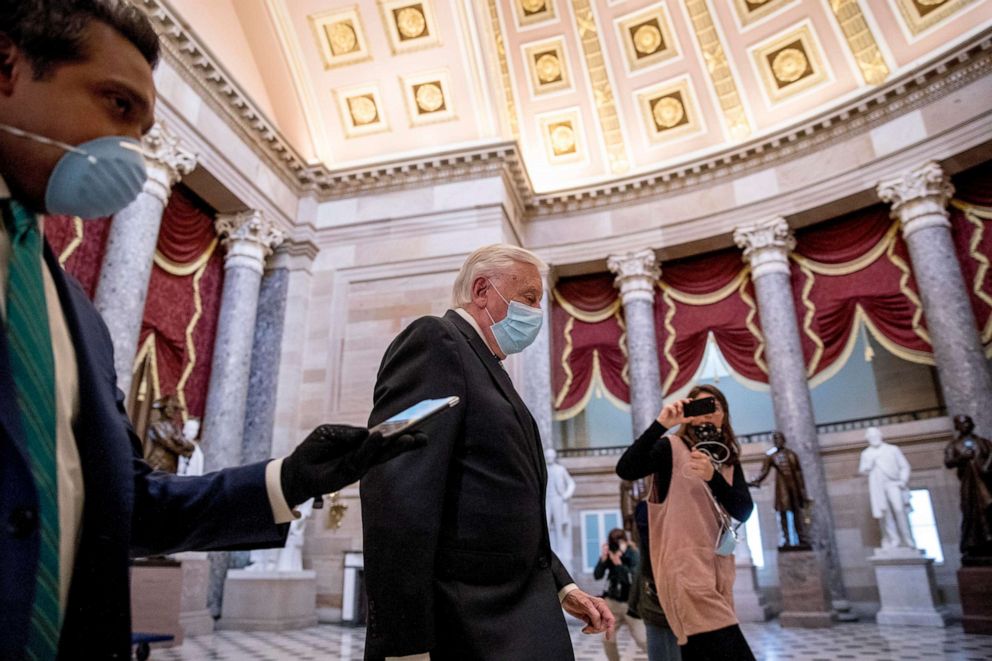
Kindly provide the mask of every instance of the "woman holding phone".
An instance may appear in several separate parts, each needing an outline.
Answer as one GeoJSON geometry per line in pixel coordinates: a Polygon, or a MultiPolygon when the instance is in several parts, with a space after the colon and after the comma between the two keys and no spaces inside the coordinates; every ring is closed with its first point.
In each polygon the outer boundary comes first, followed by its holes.
{"type": "Polygon", "coordinates": [[[748,660],[755,659],[740,629],[734,610],[732,597],[735,569],[728,525],[730,517],[742,523],[750,516],[753,505],[739,459],[740,450],[733,431],[726,396],[716,387],[706,384],[691,389],[688,399],[673,402],[663,407],[656,421],[629,447],[617,464],[616,472],[622,479],[631,480],[652,476],[648,504],[650,560],[661,606],[677,638],[684,661],[718,659],[748,660]],[[678,425],[677,433],[667,432],[678,425]]]}

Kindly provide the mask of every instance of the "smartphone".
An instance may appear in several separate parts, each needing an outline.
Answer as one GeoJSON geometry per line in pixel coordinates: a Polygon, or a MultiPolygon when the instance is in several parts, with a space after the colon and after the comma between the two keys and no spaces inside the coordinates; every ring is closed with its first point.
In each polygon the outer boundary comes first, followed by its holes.
{"type": "Polygon", "coordinates": [[[370,429],[370,432],[378,432],[387,437],[397,435],[415,426],[424,422],[438,414],[455,406],[460,402],[460,398],[455,396],[443,398],[424,400],[398,413],[370,429]]]}
{"type": "Polygon", "coordinates": [[[712,397],[707,398],[692,400],[683,406],[683,415],[688,418],[710,414],[715,412],[716,408],[716,399],[712,397]]]}

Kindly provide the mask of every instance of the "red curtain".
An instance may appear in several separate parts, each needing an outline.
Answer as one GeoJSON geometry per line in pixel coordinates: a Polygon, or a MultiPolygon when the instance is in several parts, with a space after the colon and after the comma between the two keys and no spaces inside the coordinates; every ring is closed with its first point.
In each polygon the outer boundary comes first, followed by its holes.
{"type": "Polygon", "coordinates": [[[932,350],[915,281],[912,275],[907,247],[900,234],[898,222],[893,220],[886,205],[876,205],[795,233],[797,245],[792,262],[792,282],[808,375],[824,379],[841,367],[853,346],[858,325],[863,319],[876,339],[895,355],[914,362],[933,364],[932,350]]]}
{"type": "Polygon", "coordinates": [[[764,340],[761,332],[749,269],[744,264],[739,250],[729,249],[664,264],[655,303],[655,319],[663,392],[665,396],[687,385],[695,375],[705,354],[708,335],[712,333],[717,346],[730,367],[741,376],[754,381],[767,382],[767,369],[764,359],[764,340]]]}
{"type": "Polygon", "coordinates": [[[150,353],[153,359],[153,377],[156,397],[175,393],[185,405],[189,416],[203,417],[223,282],[223,258],[213,226],[215,212],[181,184],[173,190],[162,221],[143,319],[136,366],[150,353]]]}
{"type": "Polygon", "coordinates": [[[570,418],[582,411],[597,384],[595,377],[597,370],[606,396],[621,406],[630,402],[625,332],[618,293],[609,274],[597,274],[590,276],[563,278],[558,282],[552,294],[551,331],[552,352],[555,357],[552,378],[556,418],[562,420],[570,418]]]}
{"type": "Polygon", "coordinates": [[[992,163],[987,163],[960,174],[954,178],[956,193],[950,207],[953,240],[980,334],[988,356],[992,357],[992,264],[992,163]]]}
{"type": "Polygon", "coordinates": [[[91,299],[94,297],[111,222],[109,217],[83,221],[77,217],[58,215],[45,216],[44,225],[44,233],[46,239],[65,270],[79,281],[91,299]]]}

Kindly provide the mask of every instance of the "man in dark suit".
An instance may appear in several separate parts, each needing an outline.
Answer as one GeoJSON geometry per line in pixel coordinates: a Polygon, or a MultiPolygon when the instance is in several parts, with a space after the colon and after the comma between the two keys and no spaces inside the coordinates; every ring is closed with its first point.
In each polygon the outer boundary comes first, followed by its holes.
{"type": "Polygon", "coordinates": [[[532,342],[541,323],[542,261],[528,251],[504,244],[477,249],[464,263],[454,286],[454,306],[442,317],[421,317],[404,330],[387,349],[378,374],[370,423],[375,424],[423,399],[459,396],[460,404],[426,424],[432,440],[423,450],[371,470],[361,482],[366,584],[368,593],[367,659],[402,657],[421,659],[565,660],[574,656],[562,608],[587,622],[585,632],[612,632],[614,619],[603,600],[579,591],[550,547],[545,507],[547,473],[537,426],[500,362],[532,342]]]}
{"type": "Polygon", "coordinates": [[[112,345],[105,325],[77,282],[65,275],[42,237],[38,212],[113,214],[136,197],[144,181],[143,161],[127,153],[152,123],[155,94],[152,73],[160,48],[154,31],[139,10],[118,0],[0,0],[0,373],[0,659],[130,658],[129,556],[191,550],[246,549],[282,545],[293,508],[313,495],[334,491],[359,478],[369,466],[426,442],[424,436],[387,440],[362,428],[322,425],[288,457],[195,477],[178,477],[151,469],[141,458],[141,445],[125,415],[122,394],[116,387],[112,345]]]}

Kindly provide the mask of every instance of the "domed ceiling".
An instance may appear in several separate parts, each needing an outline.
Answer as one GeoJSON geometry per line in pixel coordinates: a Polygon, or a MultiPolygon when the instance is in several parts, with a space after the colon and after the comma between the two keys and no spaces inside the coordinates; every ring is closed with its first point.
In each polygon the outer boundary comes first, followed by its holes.
{"type": "Polygon", "coordinates": [[[333,168],[343,168],[506,139],[518,139],[528,173],[537,192],[564,189],[665,167],[777,131],[850,100],[992,26],[992,0],[210,0],[172,0],[176,8],[302,153],[333,168]]]}

